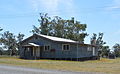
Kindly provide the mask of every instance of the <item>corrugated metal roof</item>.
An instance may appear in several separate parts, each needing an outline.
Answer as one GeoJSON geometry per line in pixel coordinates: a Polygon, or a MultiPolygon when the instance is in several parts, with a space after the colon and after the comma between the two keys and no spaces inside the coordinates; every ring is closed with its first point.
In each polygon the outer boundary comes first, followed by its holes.
{"type": "Polygon", "coordinates": [[[69,39],[61,38],[50,36],[39,34],[38,35],[40,36],[54,41],[67,42],[77,43],[77,41],[71,40],[69,39]]]}

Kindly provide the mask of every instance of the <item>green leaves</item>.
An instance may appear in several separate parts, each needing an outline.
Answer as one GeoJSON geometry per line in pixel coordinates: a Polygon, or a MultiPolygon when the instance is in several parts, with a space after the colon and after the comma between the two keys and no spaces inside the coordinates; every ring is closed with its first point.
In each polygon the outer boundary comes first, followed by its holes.
{"type": "Polygon", "coordinates": [[[40,34],[41,33],[40,29],[33,25],[33,30],[29,32],[32,32],[33,34],[37,34],[35,33],[40,34]]]}
{"type": "Polygon", "coordinates": [[[110,53],[110,51],[109,46],[103,46],[101,52],[101,56],[104,57],[108,57],[110,53]]]}
{"type": "MultiPolygon", "coordinates": [[[[17,50],[16,49],[17,45],[16,44],[17,40],[16,42],[15,35],[12,34],[14,33],[9,33],[11,32],[7,31],[3,33],[1,39],[2,43],[4,46],[6,48],[11,51],[17,50]]],[[[10,52],[10,55],[12,55],[12,52],[10,52]]]]}
{"type": "Polygon", "coordinates": [[[97,45],[99,50],[98,55],[104,57],[104,56],[107,57],[108,57],[108,56],[110,52],[109,46],[102,46],[107,43],[103,41],[103,36],[104,34],[103,33],[99,33],[98,35],[94,33],[93,34],[93,35],[91,39],[91,44],[93,45],[97,45]],[[97,36],[98,36],[98,37],[97,38],[97,36]]]}
{"type": "Polygon", "coordinates": [[[38,21],[40,24],[39,28],[36,30],[41,29],[38,31],[35,32],[38,33],[40,31],[41,34],[48,35],[49,34],[49,30],[50,20],[51,19],[48,15],[47,13],[40,13],[40,19],[38,19],[38,21]]]}
{"type": "Polygon", "coordinates": [[[42,34],[47,35],[59,37],[64,38],[75,40],[80,42],[84,42],[84,38],[89,35],[88,34],[83,32],[86,31],[87,26],[86,24],[82,24],[78,21],[75,20],[73,16],[71,19],[67,19],[67,20],[60,18],[62,17],[57,16],[53,17],[54,18],[49,17],[47,13],[40,13],[40,19],[38,20],[40,24],[40,25],[39,27],[33,26],[32,34],[33,33],[42,34]]]}
{"type": "Polygon", "coordinates": [[[19,33],[17,37],[16,35],[17,39],[17,42],[19,43],[24,39],[22,38],[26,35],[19,33]]]}
{"type": "Polygon", "coordinates": [[[103,45],[107,43],[103,41],[103,36],[104,34],[103,33],[99,33],[97,38],[97,34],[93,33],[93,35],[91,39],[91,44],[92,44],[100,46],[104,46],[103,45]]]}
{"type": "Polygon", "coordinates": [[[9,55],[11,55],[18,54],[16,52],[19,45],[19,42],[23,40],[24,34],[19,33],[18,36],[16,36],[12,33],[11,33],[8,31],[4,32],[1,36],[1,40],[0,38],[2,44],[4,48],[8,49],[9,53],[9,55]]]}
{"type": "Polygon", "coordinates": [[[116,57],[120,57],[120,44],[116,43],[113,47],[114,51],[116,57]]]}

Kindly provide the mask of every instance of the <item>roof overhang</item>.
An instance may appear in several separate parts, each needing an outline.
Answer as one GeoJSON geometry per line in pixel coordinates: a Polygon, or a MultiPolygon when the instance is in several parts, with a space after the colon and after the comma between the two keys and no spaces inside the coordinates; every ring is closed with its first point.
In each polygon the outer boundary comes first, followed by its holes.
{"type": "Polygon", "coordinates": [[[29,43],[25,45],[22,46],[32,46],[37,47],[42,46],[44,45],[33,43],[29,43]]]}

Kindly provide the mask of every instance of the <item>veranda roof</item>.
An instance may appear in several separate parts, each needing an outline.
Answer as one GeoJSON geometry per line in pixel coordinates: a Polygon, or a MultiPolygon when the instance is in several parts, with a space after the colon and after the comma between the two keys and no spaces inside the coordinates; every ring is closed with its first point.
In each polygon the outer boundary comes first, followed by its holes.
{"type": "Polygon", "coordinates": [[[35,46],[36,47],[43,46],[43,44],[37,43],[29,43],[26,45],[23,46],[35,46]]]}

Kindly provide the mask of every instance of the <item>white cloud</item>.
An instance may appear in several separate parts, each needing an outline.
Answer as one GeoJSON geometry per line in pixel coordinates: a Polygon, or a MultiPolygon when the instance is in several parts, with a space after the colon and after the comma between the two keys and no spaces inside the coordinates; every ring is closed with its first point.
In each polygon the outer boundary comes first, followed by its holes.
{"type": "Polygon", "coordinates": [[[108,10],[120,9],[120,0],[113,0],[112,6],[107,8],[109,9],[108,10]]]}
{"type": "Polygon", "coordinates": [[[111,10],[116,9],[120,9],[120,6],[113,6],[108,8],[111,10]]]}
{"type": "Polygon", "coordinates": [[[69,0],[28,0],[31,4],[33,9],[35,10],[33,11],[39,12],[41,9],[45,11],[42,12],[47,12],[53,14],[58,14],[62,12],[63,12],[67,14],[67,13],[72,14],[73,14],[73,11],[75,11],[74,1],[72,0],[67,1],[69,0]]]}

